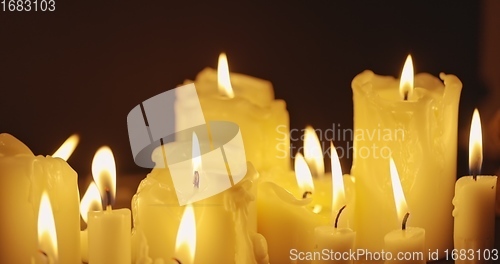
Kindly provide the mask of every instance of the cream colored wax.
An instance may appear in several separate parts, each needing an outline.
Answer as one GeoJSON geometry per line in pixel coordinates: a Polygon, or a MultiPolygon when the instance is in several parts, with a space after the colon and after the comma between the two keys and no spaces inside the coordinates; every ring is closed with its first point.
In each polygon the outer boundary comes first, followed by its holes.
{"type": "Polygon", "coordinates": [[[88,234],[88,256],[89,264],[131,263],[131,211],[128,209],[121,209],[113,210],[109,207],[103,211],[89,211],[88,216],[88,226],[87,230],[88,234]]]}
{"type": "Polygon", "coordinates": [[[484,252],[494,248],[495,232],[495,199],[497,176],[477,176],[477,181],[471,176],[464,176],[457,180],[455,188],[455,195],[453,202],[455,207],[453,211],[454,221],[454,247],[457,251],[458,255],[466,255],[465,259],[457,259],[454,263],[489,263],[489,259],[485,259],[484,252]]]}
{"type": "MultiPolygon", "coordinates": [[[[332,183],[330,173],[319,179],[314,179],[315,191],[307,198],[303,200],[295,178],[295,172],[291,171],[285,172],[277,170],[264,172],[269,175],[263,175],[263,181],[259,183],[257,204],[258,208],[258,231],[267,239],[269,252],[270,263],[295,263],[290,258],[294,256],[292,250],[298,250],[295,252],[312,252],[315,248],[315,228],[319,226],[333,225],[331,206],[332,198],[332,183]]],[[[347,227],[353,216],[354,194],[354,180],[349,174],[343,177],[347,198],[350,202],[339,221],[339,226],[347,227]]],[[[299,261],[299,263],[308,263],[308,261],[299,261]]]]}
{"type": "MultiPolygon", "coordinates": [[[[271,82],[242,74],[231,73],[230,78],[235,97],[231,98],[218,91],[217,76],[217,70],[207,68],[198,74],[194,82],[203,114],[206,122],[218,120],[232,121],[240,126],[247,158],[259,172],[276,166],[286,169],[290,169],[289,115],[284,101],[275,99],[271,82]]],[[[194,123],[193,116],[197,111],[191,95],[185,95],[179,89],[175,108],[176,116],[176,125],[179,130],[202,124],[194,123]]],[[[193,81],[186,81],[187,84],[193,81]]]]}
{"type": "Polygon", "coordinates": [[[336,263],[353,264],[355,258],[352,257],[351,253],[355,251],[355,240],[356,234],[351,228],[337,228],[332,225],[328,226],[320,226],[315,228],[315,248],[314,252],[319,252],[312,262],[314,264],[336,263]]]}
{"type": "Polygon", "coordinates": [[[425,241],[426,233],[424,229],[416,227],[409,227],[404,230],[400,229],[389,232],[384,238],[385,263],[388,264],[425,264],[427,251],[425,249],[425,241]]]}
{"type": "Polygon", "coordinates": [[[0,134],[0,198],[0,208],[3,213],[0,222],[0,231],[1,235],[0,242],[0,254],[2,263],[28,263],[38,255],[37,219],[41,196],[44,189],[48,193],[53,211],[56,228],[58,249],[58,263],[81,263],[80,252],[80,235],[79,198],[76,172],[62,159],[48,156],[34,156],[27,146],[9,134],[0,134]]]}
{"type": "Polygon", "coordinates": [[[440,257],[444,257],[444,250],[452,247],[453,228],[452,209],[453,188],[456,177],[457,125],[458,106],[462,83],[455,75],[440,74],[440,80],[426,73],[416,74],[415,79],[415,90],[407,102],[401,96],[399,90],[399,81],[393,77],[376,75],[371,71],[365,71],[354,78],[352,83],[354,106],[354,156],[351,174],[356,178],[356,198],[355,229],[357,233],[357,247],[374,251],[382,250],[384,235],[398,225],[396,218],[387,220],[387,215],[394,215],[393,196],[391,191],[390,176],[387,166],[391,154],[399,168],[399,173],[408,205],[412,210],[412,224],[425,229],[427,249],[440,252],[440,257]]]}
{"type": "MultiPolygon", "coordinates": [[[[192,203],[196,220],[196,240],[195,263],[260,263],[256,257],[260,253],[267,254],[266,249],[262,252],[253,252],[261,249],[265,242],[256,244],[259,236],[256,232],[255,185],[258,175],[251,163],[247,163],[245,176],[234,185],[214,195],[192,203]]],[[[174,142],[159,148],[153,153],[153,159],[158,166],[142,181],[132,201],[132,207],[134,223],[133,237],[136,242],[138,236],[143,236],[142,240],[147,244],[149,256],[152,260],[163,259],[168,263],[175,255],[175,243],[181,218],[185,206],[180,206],[169,167],[158,165],[164,162],[162,151],[166,151],[167,160],[170,155],[191,159],[192,154],[181,145],[191,142],[174,142]]],[[[209,169],[202,159],[200,174],[200,192],[203,192],[203,182],[215,184],[219,181],[228,180],[226,175],[215,173],[209,169]]],[[[202,137],[199,144],[202,150],[211,147],[202,137]]],[[[180,169],[175,166],[176,171],[180,169]]],[[[186,176],[191,176],[192,172],[186,176]]]]}

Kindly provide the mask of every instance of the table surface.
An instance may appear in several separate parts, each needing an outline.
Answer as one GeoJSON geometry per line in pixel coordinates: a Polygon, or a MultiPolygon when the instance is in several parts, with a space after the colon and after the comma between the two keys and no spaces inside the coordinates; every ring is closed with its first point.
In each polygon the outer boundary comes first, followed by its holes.
{"type": "MultiPolygon", "coordinates": [[[[118,176],[117,181],[117,195],[115,204],[116,208],[131,208],[131,201],[133,196],[136,192],[139,184],[146,176],[146,174],[131,174],[129,175],[122,175],[118,176]]],[[[500,249],[500,217],[496,217],[495,240],[495,248],[500,249]]],[[[92,177],[88,177],[82,181],[80,181],[79,185],[80,190],[86,190],[87,187],[92,177]]],[[[454,263],[454,260],[441,260],[435,261],[429,263],[437,264],[454,263]]]]}

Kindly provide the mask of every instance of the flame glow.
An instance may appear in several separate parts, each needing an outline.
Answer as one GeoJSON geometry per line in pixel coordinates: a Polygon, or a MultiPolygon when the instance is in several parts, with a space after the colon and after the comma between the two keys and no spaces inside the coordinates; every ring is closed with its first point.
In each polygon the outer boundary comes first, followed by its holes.
{"type": "Polygon", "coordinates": [[[48,194],[44,191],[41,198],[38,217],[38,240],[40,249],[50,257],[57,261],[58,256],[58,247],[56,229],[54,217],[48,194]]]}
{"type": "Polygon", "coordinates": [[[180,222],[175,245],[177,259],[178,258],[184,263],[192,263],[194,262],[196,247],[196,223],[195,218],[194,211],[190,203],[185,208],[182,218],[180,222]],[[189,259],[183,259],[185,258],[191,258],[189,259]]]}
{"type": "Polygon", "coordinates": [[[324,170],[325,172],[324,165],[323,154],[320,142],[315,131],[311,126],[306,126],[304,134],[304,157],[311,170],[312,176],[320,176],[324,175],[324,170]]]}
{"type": "Polygon", "coordinates": [[[342,172],[341,167],[338,155],[336,149],[331,141],[330,147],[331,151],[331,157],[332,179],[332,206],[333,212],[339,211],[341,207],[345,205],[346,201],[345,200],[345,193],[342,172]]]}
{"type": "Polygon", "coordinates": [[[408,208],[403,190],[397,169],[394,162],[392,158],[390,160],[390,171],[393,191],[396,208],[398,219],[401,222],[408,211],[408,208]]]}
{"type": "Polygon", "coordinates": [[[221,53],[218,60],[218,68],[217,72],[218,78],[218,89],[220,93],[230,98],[234,97],[233,87],[232,89],[230,78],[230,73],[228,65],[228,61],[225,53],[221,53]]]}
{"type": "Polygon", "coordinates": [[[400,81],[399,91],[401,96],[404,100],[406,100],[412,97],[413,92],[414,88],[414,72],[412,59],[411,55],[408,55],[403,68],[401,76],[400,81]]]}
{"type": "Polygon", "coordinates": [[[94,180],[98,188],[105,205],[108,206],[112,205],[116,196],[116,167],[114,158],[113,154],[111,150],[108,146],[102,146],[96,153],[93,159],[92,164],[92,172],[94,180]]]}
{"type": "Polygon", "coordinates": [[[80,205],[80,213],[83,220],[87,223],[88,217],[88,212],[91,211],[102,211],[101,194],[100,196],[99,190],[94,182],[91,182],[81,200],[80,205]]]}
{"type": "Polygon", "coordinates": [[[314,186],[313,179],[311,173],[303,156],[299,153],[297,153],[295,157],[295,161],[294,166],[296,178],[298,185],[300,189],[303,193],[308,192],[314,192],[314,186]]]}
{"type": "Polygon", "coordinates": [[[53,157],[57,157],[67,161],[72,154],[79,142],[79,136],[76,134],[72,134],[56,151],[52,156],[53,157]]]}
{"type": "Polygon", "coordinates": [[[479,175],[480,169],[481,171],[483,157],[482,150],[482,131],[480,117],[479,113],[477,109],[475,109],[473,115],[471,125],[469,143],[469,167],[470,171],[476,171],[479,175]]]}

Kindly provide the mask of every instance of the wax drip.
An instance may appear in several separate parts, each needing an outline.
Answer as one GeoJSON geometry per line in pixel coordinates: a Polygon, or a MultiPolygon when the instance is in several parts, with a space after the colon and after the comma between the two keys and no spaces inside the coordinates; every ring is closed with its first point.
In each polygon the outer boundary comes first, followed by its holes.
{"type": "Polygon", "coordinates": [[[303,199],[305,199],[310,195],[312,195],[312,192],[308,191],[305,191],[302,196],[303,199]]]}
{"type": "Polygon", "coordinates": [[[346,205],[344,205],[339,211],[337,215],[335,221],[334,226],[336,229],[338,225],[338,221],[340,216],[342,212],[346,207],[346,205]]]}
{"type": "Polygon", "coordinates": [[[402,230],[406,230],[406,227],[407,221],[409,217],[410,213],[408,212],[407,212],[404,217],[402,223],[402,230]]]}

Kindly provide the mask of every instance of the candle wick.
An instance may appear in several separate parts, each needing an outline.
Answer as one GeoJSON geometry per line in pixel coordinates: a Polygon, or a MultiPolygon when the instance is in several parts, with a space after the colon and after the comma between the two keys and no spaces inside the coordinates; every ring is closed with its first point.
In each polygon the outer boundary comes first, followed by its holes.
{"type": "Polygon", "coordinates": [[[344,205],[339,211],[337,215],[335,221],[334,226],[336,229],[338,225],[338,221],[340,216],[342,212],[346,207],[346,205],[344,205]]]}
{"type": "Polygon", "coordinates": [[[105,193],[106,191],[106,200],[105,202],[106,208],[111,207],[111,193],[109,189],[110,188],[106,188],[105,193]]]}
{"type": "Polygon", "coordinates": [[[310,191],[305,191],[302,196],[303,199],[305,199],[310,195],[312,195],[312,192],[310,191]]]}
{"type": "Polygon", "coordinates": [[[198,171],[194,171],[194,175],[193,184],[195,188],[199,189],[199,184],[200,180],[199,177],[199,173],[198,171]]]}
{"type": "Polygon", "coordinates": [[[180,259],[175,258],[172,258],[176,263],[181,264],[183,263],[179,260],[180,259]]]}
{"type": "Polygon", "coordinates": [[[402,223],[402,230],[406,230],[406,227],[407,221],[409,217],[410,213],[408,212],[407,212],[404,217],[402,223]]]}
{"type": "Polygon", "coordinates": [[[408,99],[408,94],[410,94],[406,91],[404,94],[404,101],[407,101],[408,99]]]}
{"type": "Polygon", "coordinates": [[[471,173],[474,181],[477,181],[477,175],[478,173],[476,169],[472,169],[471,173]]]}

